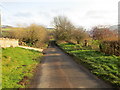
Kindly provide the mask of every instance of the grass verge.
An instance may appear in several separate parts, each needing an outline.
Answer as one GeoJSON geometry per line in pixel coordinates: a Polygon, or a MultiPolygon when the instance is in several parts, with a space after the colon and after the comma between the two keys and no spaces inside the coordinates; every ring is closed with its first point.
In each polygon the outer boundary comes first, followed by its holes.
{"type": "Polygon", "coordinates": [[[112,55],[106,55],[103,53],[93,50],[92,50],[88,47],[83,47],[79,45],[75,45],[67,43],[63,44],[57,44],[68,53],[71,55],[72,55],[77,58],[77,62],[84,64],[84,66],[85,66],[94,74],[100,78],[104,80],[112,85],[116,87],[120,87],[120,72],[119,74],[120,68],[120,57],[112,55]]]}
{"type": "Polygon", "coordinates": [[[40,57],[42,57],[42,53],[41,53],[37,51],[25,49],[17,47],[15,48],[10,48],[2,49],[2,88],[23,88],[27,87],[26,85],[28,84],[30,79],[33,75],[33,68],[34,70],[36,66],[40,61],[40,57]]]}

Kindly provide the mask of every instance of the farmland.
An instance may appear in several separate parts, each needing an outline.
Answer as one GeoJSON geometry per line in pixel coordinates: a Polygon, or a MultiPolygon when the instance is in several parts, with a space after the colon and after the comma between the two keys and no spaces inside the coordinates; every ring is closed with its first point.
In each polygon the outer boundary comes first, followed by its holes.
{"type": "Polygon", "coordinates": [[[35,51],[21,48],[17,47],[15,48],[7,48],[2,50],[2,88],[23,88],[27,86],[25,85],[29,83],[29,81],[33,75],[33,69],[35,69],[36,65],[40,62],[40,58],[42,55],[42,53],[35,51]]]}
{"type": "Polygon", "coordinates": [[[12,28],[2,28],[2,31],[7,31],[12,30],[12,28]]]}
{"type": "Polygon", "coordinates": [[[77,60],[76,58],[77,62],[81,63],[91,71],[91,73],[95,74],[95,75],[116,87],[120,86],[120,72],[119,74],[120,67],[119,69],[120,65],[120,57],[112,55],[105,55],[105,54],[98,51],[93,50],[87,47],[82,47],[81,45],[77,44],[63,43],[65,44],[57,44],[68,53],[72,55],[77,58],[77,60]]]}

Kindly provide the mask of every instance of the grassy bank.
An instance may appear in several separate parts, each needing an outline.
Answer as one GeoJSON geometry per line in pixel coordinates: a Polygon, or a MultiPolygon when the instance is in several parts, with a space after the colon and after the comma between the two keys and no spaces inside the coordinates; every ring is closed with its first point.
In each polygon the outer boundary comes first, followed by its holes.
{"type": "Polygon", "coordinates": [[[33,71],[32,73],[33,70],[40,61],[40,58],[38,60],[38,56],[39,57],[42,57],[42,53],[36,51],[30,50],[25,49],[16,47],[17,48],[7,48],[2,50],[2,88],[23,88],[27,85],[25,84],[28,84],[30,79],[33,75],[33,71]]]}
{"type": "Polygon", "coordinates": [[[106,81],[107,82],[111,83],[112,85],[116,87],[120,87],[120,72],[119,74],[120,66],[120,57],[119,57],[112,55],[106,55],[103,53],[93,50],[88,47],[83,47],[80,45],[75,45],[67,43],[65,44],[60,44],[58,45],[68,53],[71,54],[76,57],[78,62],[84,64],[92,73],[96,75],[100,78],[106,81]]]}

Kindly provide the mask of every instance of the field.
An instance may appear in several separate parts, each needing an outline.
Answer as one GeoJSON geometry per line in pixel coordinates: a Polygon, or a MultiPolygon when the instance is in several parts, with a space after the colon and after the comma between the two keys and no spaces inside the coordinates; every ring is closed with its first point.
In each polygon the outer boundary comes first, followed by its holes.
{"type": "Polygon", "coordinates": [[[105,55],[105,54],[98,51],[92,50],[91,48],[87,47],[82,47],[82,46],[77,44],[77,45],[66,43],[64,44],[57,44],[68,53],[72,55],[77,58],[77,62],[81,63],[86,67],[94,74],[98,76],[100,78],[111,84],[116,87],[120,87],[120,72],[119,74],[120,66],[120,57],[112,55],[105,55]]]}
{"type": "Polygon", "coordinates": [[[2,28],[2,31],[7,31],[11,30],[11,28],[2,28]]]}
{"type": "Polygon", "coordinates": [[[42,56],[42,53],[36,51],[30,50],[25,49],[16,47],[17,48],[7,48],[2,50],[2,88],[22,88],[26,87],[26,84],[28,84],[30,79],[33,75],[33,70],[40,61],[40,57],[42,56]]]}

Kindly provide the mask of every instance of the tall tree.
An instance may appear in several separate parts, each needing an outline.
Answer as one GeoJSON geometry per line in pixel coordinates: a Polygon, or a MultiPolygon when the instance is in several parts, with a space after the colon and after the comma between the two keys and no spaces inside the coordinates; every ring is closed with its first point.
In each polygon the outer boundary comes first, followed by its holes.
{"type": "Polygon", "coordinates": [[[71,35],[71,33],[74,28],[74,25],[69,21],[67,17],[63,16],[56,16],[58,17],[54,17],[54,24],[55,30],[54,35],[56,40],[62,40],[69,41],[71,38],[72,33],[71,35]]]}

